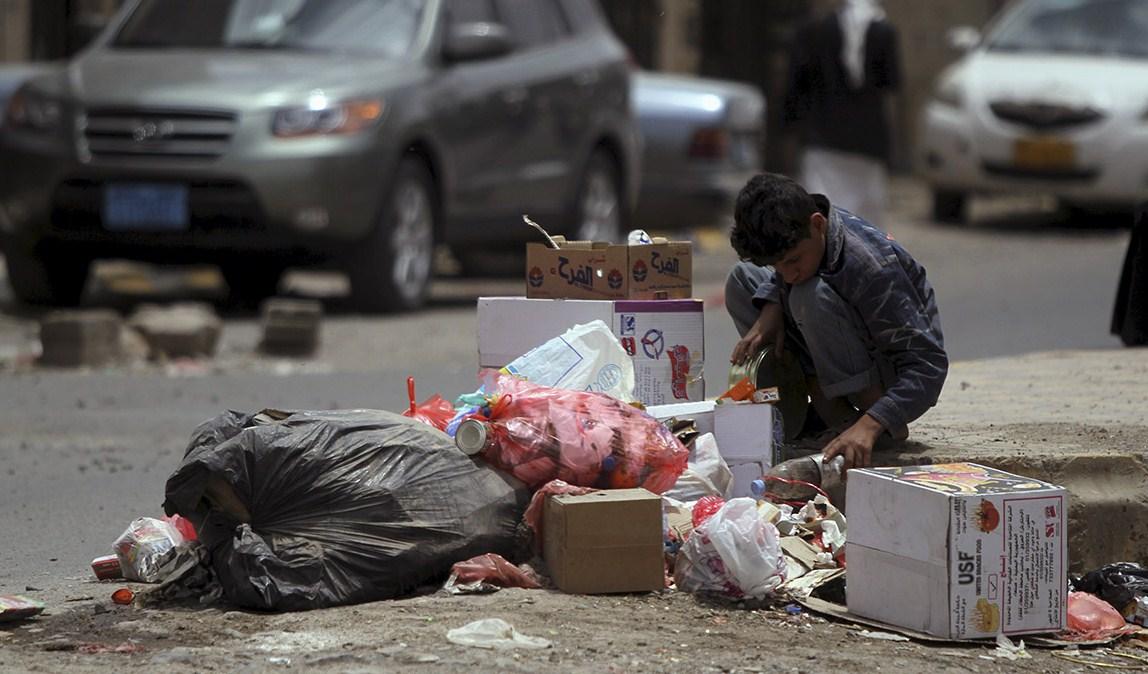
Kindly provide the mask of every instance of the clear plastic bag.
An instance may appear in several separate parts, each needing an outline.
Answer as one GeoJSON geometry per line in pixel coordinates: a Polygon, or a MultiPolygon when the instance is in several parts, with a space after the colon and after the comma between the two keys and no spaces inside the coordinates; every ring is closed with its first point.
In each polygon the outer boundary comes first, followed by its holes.
{"type": "Polygon", "coordinates": [[[760,518],[755,500],[748,498],[734,498],[695,529],[678,554],[673,575],[678,588],[688,592],[717,594],[733,599],[764,599],[786,580],[786,567],[776,527],[760,518]]]}
{"type": "Polygon", "coordinates": [[[161,582],[166,576],[167,568],[177,555],[177,548],[184,543],[184,537],[173,523],[155,518],[143,517],[132,521],[126,530],[114,542],[113,547],[119,560],[123,576],[130,580],[145,582],[161,582]]]}
{"type": "Polygon", "coordinates": [[[686,467],[689,453],[666,426],[644,412],[604,394],[545,387],[487,370],[485,390],[492,393],[489,415],[489,431],[493,440],[481,455],[493,465],[512,474],[534,489],[556,478],[572,485],[605,488],[626,488],[643,487],[658,495],[671,488],[686,467]]]}

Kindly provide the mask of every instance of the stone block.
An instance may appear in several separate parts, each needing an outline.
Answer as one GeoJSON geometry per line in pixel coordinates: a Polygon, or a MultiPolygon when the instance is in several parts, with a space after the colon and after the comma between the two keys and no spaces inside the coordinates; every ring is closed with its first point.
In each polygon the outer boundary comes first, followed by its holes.
{"type": "Polygon", "coordinates": [[[268,354],[302,356],[313,354],[319,346],[322,317],[322,304],[315,300],[272,298],[265,302],[262,309],[262,326],[263,332],[259,350],[268,354]]]}
{"type": "Polygon", "coordinates": [[[99,367],[116,360],[120,355],[120,337],[122,322],[119,314],[110,310],[52,311],[41,320],[40,331],[42,354],[39,361],[41,365],[57,367],[99,367]]]}
{"type": "Polygon", "coordinates": [[[166,359],[210,357],[214,355],[222,329],[222,321],[208,304],[188,302],[164,306],[148,304],[141,305],[129,320],[129,326],[141,334],[148,344],[149,358],[156,360],[166,359]]]}

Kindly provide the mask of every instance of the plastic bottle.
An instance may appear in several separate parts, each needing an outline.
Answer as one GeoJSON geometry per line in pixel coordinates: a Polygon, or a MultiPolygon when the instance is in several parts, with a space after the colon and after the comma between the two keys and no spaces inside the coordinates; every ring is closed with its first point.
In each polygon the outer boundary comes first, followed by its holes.
{"type": "Polygon", "coordinates": [[[791,459],[772,467],[767,474],[751,483],[751,493],[757,500],[784,501],[801,501],[812,499],[819,492],[802,483],[817,485],[832,496],[843,485],[843,473],[844,457],[839,455],[826,464],[822,455],[818,454],[791,459]]]}

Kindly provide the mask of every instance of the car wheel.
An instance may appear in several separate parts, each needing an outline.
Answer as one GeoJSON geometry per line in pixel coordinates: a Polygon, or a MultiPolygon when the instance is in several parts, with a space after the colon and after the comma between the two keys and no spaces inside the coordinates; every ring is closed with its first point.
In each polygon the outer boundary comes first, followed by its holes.
{"type": "Polygon", "coordinates": [[[274,262],[257,260],[224,263],[220,267],[221,273],[228,286],[228,303],[233,306],[244,308],[256,308],[264,300],[277,294],[282,277],[285,270],[282,265],[274,262]]]}
{"type": "Polygon", "coordinates": [[[962,192],[946,190],[934,190],[932,195],[933,215],[934,220],[947,223],[962,224],[966,222],[967,216],[968,197],[966,193],[962,192]]]}
{"type": "Polygon", "coordinates": [[[380,218],[374,230],[353,255],[348,268],[353,303],[362,310],[392,312],[415,309],[423,305],[428,293],[433,271],[436,221],[435,190],[433,181],[423,162],[414,158],[406,158],[401,163],[384,204],[380,218]]]}
{"type": "Polygon", "coordinates": [[[574,211],[576,218],[571,231],[575,240],[585,240],[619,242],[623,234],[624,216],[624,204],[620,188],[620,172],[613,158],[606,151],[598,150],[591,156],[581,180],[574,211]]]}
{"type": "Polygon", "coordinates": [[[74,306],[78,304],[85,288],[91,263],[88,259],[65,255],[39,257],[29,252],[9,251],[5,255],[9,283],[16,298],[23,303],[56,306],[74,306]]]}

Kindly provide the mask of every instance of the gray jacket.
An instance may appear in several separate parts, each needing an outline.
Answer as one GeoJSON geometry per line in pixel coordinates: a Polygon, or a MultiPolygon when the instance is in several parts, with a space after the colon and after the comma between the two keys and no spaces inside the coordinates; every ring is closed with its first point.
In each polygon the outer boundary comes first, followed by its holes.
{"type": "MultiPolygon", "coordinates": [[[[947,374],[948,364],[934,291],[927,279],[925,269],[898,243],[863,219],[844,210],[831,207],[823,195],[813,195],[820,208],[829,213],[825,255],[818,273],[861,317],[878,352],[892,364],[896,376],[884,394],[868,411],[895,438],[908,437],[907,425],[936,404],[947,374]]],[[[759,285],[754,295],[755,305],[765,301],[780,302],[788,308],[785,298],[789,288],[773,273],[771,280],[759,285]]]]}

